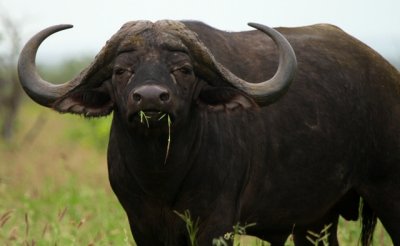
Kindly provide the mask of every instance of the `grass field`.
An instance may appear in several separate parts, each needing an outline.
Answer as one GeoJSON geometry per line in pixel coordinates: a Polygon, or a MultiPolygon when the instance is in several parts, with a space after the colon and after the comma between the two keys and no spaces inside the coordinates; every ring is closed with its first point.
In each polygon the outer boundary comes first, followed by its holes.
{"type": "MultiPolygon", "coordinates": [[[[135,245],[124,212],[110,188],[108,181],[106,165],[106,149],[109,119],[97,120],[84,120],[78,116],[62,115],[40,107],[28,101],[23,104],[17,124],[17,133],[14,139],[9,143],[0,142],[0,245],[135,245]]],[[[341,221],[338,235],[342,245],[356,245],[358,241],[360,230],[359,222],[349,222],[341,221]]],[[[375,233],[375,245],[391,245],[391,241],[380,224],[375,233]]],[[[251,238],[245,236],[241,239],[241,245],[262,245],[251,238]]],[[[289,238],[286,245],[293,245],[289,238]]]]}

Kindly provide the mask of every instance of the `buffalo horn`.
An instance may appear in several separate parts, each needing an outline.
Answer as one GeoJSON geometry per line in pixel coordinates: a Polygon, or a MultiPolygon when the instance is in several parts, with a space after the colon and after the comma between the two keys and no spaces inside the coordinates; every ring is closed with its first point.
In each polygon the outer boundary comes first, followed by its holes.
{"type": "Polygon", "coordinates": [[[234,86],[242,90],[252,96],[259,105],[267,105],[279,99],[288,89],[295,75],[297,67],[297,63],[295,54],[290,44],[284,36],[277,31],[273,29],[263,25],[253,23],[249,23],[249,26],[253,27],[267,34],[277,45],[279,53],[279,64],[276,74],[270,79],[260,83],[250,83],[236,76],[221,64],[216,62],[217,69],[226,80],[234,86]]]}
{"type": "Polygon", "coordinates": [[[51,107],[52,103],[72,89],[76,83],[72,81],[57,85],[50,83],[41,78],[37,71],[35,62],[37,51],[41,43],[49,36],[56,32],[73,27],[70,25],[56,25],[45,29],[38,33],[29,40],[24,47],[21,52],[18,63],[18,73],[21,84],[26,93],[36,102],[47,107],[51,107]]]}

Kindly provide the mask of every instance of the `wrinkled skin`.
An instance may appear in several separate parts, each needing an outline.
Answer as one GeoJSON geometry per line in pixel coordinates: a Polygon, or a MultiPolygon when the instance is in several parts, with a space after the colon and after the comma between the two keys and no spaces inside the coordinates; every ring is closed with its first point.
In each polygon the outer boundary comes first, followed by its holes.
{"type": "MultiPolygon", "coordinates": [[[[120,39],[117,47],[99,55],[103,69],[66,93],[49,106],[59,111],[97,116],[105,115],[113,111],[113,116],[108,153],[109,176],[112,187],[128,216],[133,235],[138,245],[189,245],[184,222],[174,213],[189,210],[194,219],[199,218],[198,245],[210,245],[212,240],[231,230],[234,224],[257,223],[246,232],[281,246],[291,232],[297,245],[310,245],[305,238],[308,230],[321,231],[326,224],[332,224],[330,245],[337,245],[336,232],[339,214],[349,219],[357,219],[360,196],[365,200],[363,216],[374,221],[374,213],[379,217],[396,246],[400,244],[400,185],[398,177],[400,173],[400,110],[400,73],[372,50],[335,27],[324,25],[279,30],[288,39],[296,53],[298,62],[297,74],[288,92],[268,105],[260,105],[250,95],[230,85],[219,74],[206,69],[198,58],[198,53],[176,36],[150,25],[120,39]],[[151,117],[145,123],[140,112],[151,117]],[[165,115],[173,122],[169,128],[165,115]]],[[[255,31],[236,33],[221,32],[198,22],[184,22],[188,29],[194,31],[219,62],[243,79],[254,82],[264,81],[275,73],[278,59],[273,43],[261,32],[255,31]]],[[[363,244],[367,244],[371,228],[366,228],[363,244]]]]}

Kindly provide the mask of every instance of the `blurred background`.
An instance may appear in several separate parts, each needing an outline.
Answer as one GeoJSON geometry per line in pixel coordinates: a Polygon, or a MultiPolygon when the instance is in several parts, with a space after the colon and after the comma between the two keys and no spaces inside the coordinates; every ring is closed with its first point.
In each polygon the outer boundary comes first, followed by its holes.
{"type": "MultiPolygon", "coordinates": [[[[372,47],[399,69],[400,65],[400,0],[339,0],[333,1],[309,0],[282,0],[278,1],[258,0],[205,0],[201,1],[181,0],[158,1],[116,0],[111,1],[95,0],[71,0],[65,1],[43,0],[28,1],[24,0],[0,0],[0,191],[0,245],[46,245],[51,244],[66,245],[134,245],[124,213],[109,187],[107,175],[106,152],[110,118],[86,120],[78,116],[62,115],[37,105],[25,97],[19,86],[16,74],[16,63],[21,47],[32,35],[46,27],[57,24],[73,24],[74,28],[51,37],[40,47],[37,60],[40,72],[44,78],[56,82],[63,82],[69,80],[88,64],[109,38],[127,21],[144,19],[154,21],[162,19],[189,20],[199,20],[222,30],[233,31],[249,30],[247,22],[257,22],[274,27],[283,26],[291,27],[323,23],[334,24],[372,47]]],[[[341,221],[339,239],[347,245],[356,244],[360,230],[358,224],[341,221]]],[[[388,245],[388,237],[380,226],[375,237],[377,245],[388,245]]]]}

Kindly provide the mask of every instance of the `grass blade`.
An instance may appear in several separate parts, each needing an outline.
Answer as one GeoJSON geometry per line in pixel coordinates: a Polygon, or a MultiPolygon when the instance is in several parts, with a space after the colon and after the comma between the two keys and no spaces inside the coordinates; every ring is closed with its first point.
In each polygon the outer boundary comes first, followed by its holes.
{"type": "Polygon", "coordinates": [[[151,117],[147,115],[146,115],[144,111],[140,111],[139,113],[140,117],[140,122],[143,123],[145,122],[148,128],[150,127],[149,124],[148,118],[149,120],[151,117]]]}
{"type": "Polygon", "coordinates": [[[167,146],[165,158],[164,163],[165,166],[169,155],[171,140],[171,119],[169,114],[167,114],[168,131],[168,135],[167,146]]]}
{"type": "Polygon", "coordinates": [[[11,215],[13,211],[12,210],[5,212],[0,218],[0,228],[2,228],[7,222],[11,217],[11,215]]]}
{"type": "Polygon", "coordinates": [[[26,212],[24,217],[25,221],[25,227],[26,225],[25,232],[25,236],[26,240],[27,240],[29,233],[29,228],[30,230],[29,225],[29,220],[28,215],[26,212]]]}

